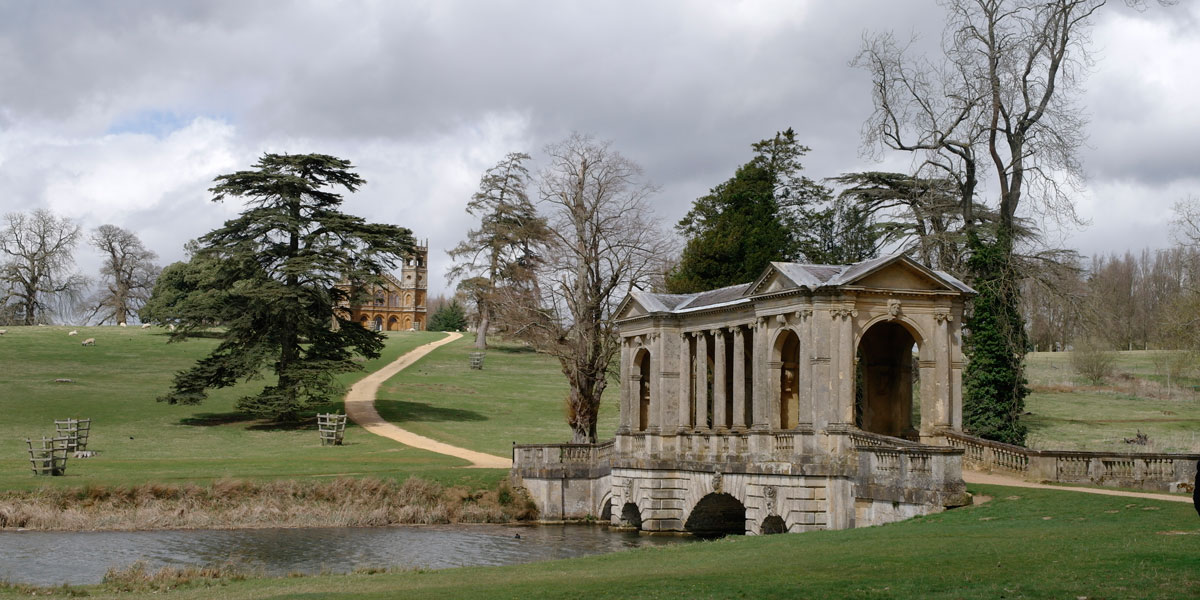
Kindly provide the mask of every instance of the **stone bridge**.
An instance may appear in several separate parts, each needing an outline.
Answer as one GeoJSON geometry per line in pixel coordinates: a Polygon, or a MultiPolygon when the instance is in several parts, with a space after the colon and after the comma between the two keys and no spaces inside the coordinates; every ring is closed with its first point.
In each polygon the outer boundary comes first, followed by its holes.
{"type": "Polygon", "coordinates": [[[701,535],[836,529],[883,523],[941,510],[967,502],[961,474],[963,449],[946,446],[945,432],[961,432],[961,320],[963,300],[974,291],[952,277],[897,254],[848,266],[774,263],[754,282],[696,294],[675,295],[634,292],[616,310],[621,346],[620,424],[613,441],[599,445],[515,445],[513,475],[527,487],[547,520],[593,517],[649,531],[689,531],[701,535]]]}

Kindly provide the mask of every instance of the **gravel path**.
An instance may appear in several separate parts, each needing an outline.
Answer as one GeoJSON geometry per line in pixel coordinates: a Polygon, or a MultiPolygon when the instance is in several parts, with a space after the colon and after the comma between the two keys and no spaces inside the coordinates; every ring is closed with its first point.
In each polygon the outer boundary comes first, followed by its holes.
{"type": "Polygon", "coordinates": [[[990,473],[984,473],[963,469],[963,480],[969,483],[989,484],[1016,487],[1048,489],[1137,498],[1192,503],[1192,499],[1185,496],[1096,488],[1049,485],[1025,481],[1017,478],[990,473]]]}
{"type": "Polygon", "coordinates": [[[344,399],[348,418],[370,432],[410,446],[471,461],[470,468],[499,468],[508,469],[512,467],[511,459],[478,452],[447,444],[410,432],[384,420],[378,413],[374,405],[376,395],[381,384],[436,348],[462,338],[462,333],[448,332],[446,338],[418,347],[377,371],[365,377],[351,387],[344,399]]]}

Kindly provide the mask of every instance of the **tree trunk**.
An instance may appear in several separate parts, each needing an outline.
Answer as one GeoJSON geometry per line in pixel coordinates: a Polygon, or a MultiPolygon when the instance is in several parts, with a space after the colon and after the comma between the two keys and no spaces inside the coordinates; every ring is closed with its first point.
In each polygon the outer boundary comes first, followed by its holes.
{"type": "Polygon", "coordinates": [[[475,338],[475,347],[479,350],[485,350],[487,346],[487,332],[490,325],[490,309],[485,305],[480,305],[480,315],[475,338]]]}

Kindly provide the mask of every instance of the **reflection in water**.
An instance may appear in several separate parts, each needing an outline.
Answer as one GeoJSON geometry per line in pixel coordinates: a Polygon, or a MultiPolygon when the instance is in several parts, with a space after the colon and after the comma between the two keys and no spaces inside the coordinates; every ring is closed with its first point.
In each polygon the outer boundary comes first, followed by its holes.
{"type": "Polygon", "coordinates": [[[438,569],[461,566],[506,565],[603,553],[635,547],[681,543],[689,538],[639,535],[635,532],[619,532],[600,527],[559,525],[551,526],[450,525],[409,527],[107,532],[0,532],[0,580],[36,585],[81,584],[99,583],[109,567],[123,568],[141,559],[153,570],[166,565],[181,567],[231,563],[271,576],[292,573],[346,572],[359,567],[386,567],[438,569]]]}

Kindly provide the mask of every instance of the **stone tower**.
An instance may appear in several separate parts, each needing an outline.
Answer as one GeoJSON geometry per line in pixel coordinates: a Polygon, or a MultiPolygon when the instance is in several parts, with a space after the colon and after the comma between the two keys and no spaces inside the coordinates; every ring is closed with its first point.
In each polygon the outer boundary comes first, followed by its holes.
{"type": "Polygon", "coordinates": [[[423,244],[419,244],[415,250],[414,255],[405,260],[400,277],[401,289],[402,329],[409,329],[424,330],[427,322],[426,316],[426,300],[428,281],[427,277],[428,259],[428,239],[423,244]]]}

